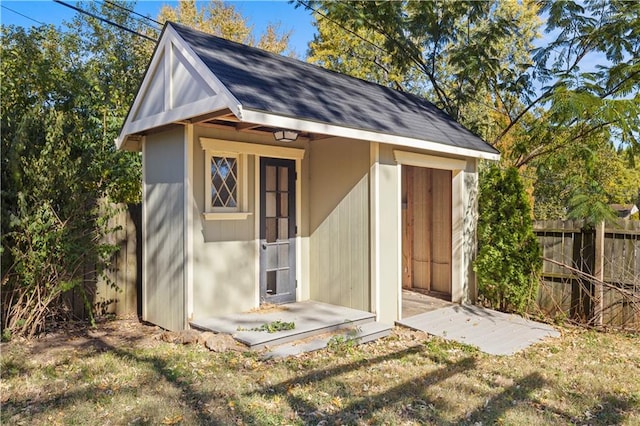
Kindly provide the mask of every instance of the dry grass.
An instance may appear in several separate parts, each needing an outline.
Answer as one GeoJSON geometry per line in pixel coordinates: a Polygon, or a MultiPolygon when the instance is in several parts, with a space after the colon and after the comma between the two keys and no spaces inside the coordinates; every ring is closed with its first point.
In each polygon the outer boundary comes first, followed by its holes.
{"type": "Polygon", "coordinates": [[[388,339],[357,347],[339,343],[325,350],[291,359],[262,362],[253,352],[212,353],[199,346],[180,346],[156,340],[157,330],[128,321],[111,321],[90,332],[64,333],[34,341],[9,343],[2,346],[1,424],[410,424],[640,424],[640,339],[636,336],[564,329],[562,337],[536,346],[520,354],[509,357],[494,357],[420,333],[397,328],[388,339]]]}

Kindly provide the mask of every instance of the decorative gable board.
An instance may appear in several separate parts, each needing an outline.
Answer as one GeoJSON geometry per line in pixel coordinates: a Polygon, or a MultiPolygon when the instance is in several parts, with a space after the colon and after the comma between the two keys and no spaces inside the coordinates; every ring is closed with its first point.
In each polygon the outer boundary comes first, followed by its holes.
{"type": "Polygon", "coordinates": [[[175,32],[172,27],[166,26],[134,102],[117,141],[118,148],[126,148],[126,136],[164,125],[227,108],[241,117],[241,108],[239,103],[192,50],[175,32]]]}
{"type": "Polygon", "coordinates": [[[200,100],[218,95],[213,88],[205,81],[176,47],[172,43],[171,50],[172,54],[170,84],[170,104],[171,108],[181,107],[200,100]]]}

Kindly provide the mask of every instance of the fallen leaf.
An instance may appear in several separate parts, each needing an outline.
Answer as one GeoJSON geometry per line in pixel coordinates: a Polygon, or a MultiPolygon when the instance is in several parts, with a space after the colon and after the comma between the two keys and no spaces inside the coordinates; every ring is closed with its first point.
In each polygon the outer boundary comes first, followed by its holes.
{"type": "Polygon", "coordinates": [[[174,425],[179,423],[183,421],[183,416],[181,415],[175,415],[177,416],[170,417],[168,416],[163,419],[161,423],[164,425],[174,425]]]}

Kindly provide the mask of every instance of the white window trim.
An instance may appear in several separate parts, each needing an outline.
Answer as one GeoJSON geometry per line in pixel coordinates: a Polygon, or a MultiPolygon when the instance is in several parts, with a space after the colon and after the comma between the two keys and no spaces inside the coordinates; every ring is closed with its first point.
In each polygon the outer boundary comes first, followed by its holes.
{"type": "Polygon", "coordinates": [[[205,210],[202,216],[207,220],[243,220],[250,216],[252,213],[248,211],[248,184],[247,155],[237,152],[226,150],[205,149],[204,163],[205,167],[205,185],[204,200],[205,210]],[[237,208],[214,208],[211,204],[211,160],[212,156],[237,158],[237,164],[238,170],[237,175],[237,208]]]}
{"type": "MultiPolygon", "coordinates": [[[[263,156],[298,160],[297,163],[304,158],[305,150],[301,148],[285,147],[274,145],[270,145],[217,139],[204,137],[199,137],[200,143],[205,153],[205,212],[202,214],[205,220],[244,220],[254,213],[248,211],[249,206],[248,201],[248,172],[247,161],[248,155],[254,155],[257,163],[259,161],[259,157],[263,156]],[[225,212],[211,211],[209,198],[211,189],[210,159],[213,154],[219,155],[225,153],[231,156],[238,156],[239,160],[239,187],[240,191],[239,198],[239,211],[235,212],[225,212]]],[[[259,203],[256,200],[256,210],[259,203]]]]}

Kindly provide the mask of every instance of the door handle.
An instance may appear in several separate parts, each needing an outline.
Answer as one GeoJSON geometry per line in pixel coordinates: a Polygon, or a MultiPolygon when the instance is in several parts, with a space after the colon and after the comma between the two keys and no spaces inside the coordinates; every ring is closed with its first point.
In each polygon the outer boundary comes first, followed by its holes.
{"type": "Polygon", "coordinates": [[[267,249],[267,245],[266,244],[262,244],[262,249],[265,250],[267,249]]]}

